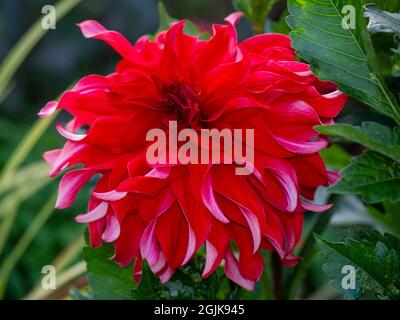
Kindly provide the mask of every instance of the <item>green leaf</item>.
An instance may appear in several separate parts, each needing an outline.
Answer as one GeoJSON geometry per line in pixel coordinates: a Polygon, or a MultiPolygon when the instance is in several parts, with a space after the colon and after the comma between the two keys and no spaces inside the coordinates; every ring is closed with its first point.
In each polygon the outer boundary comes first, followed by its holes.
{"type": "Polygon", "coordinates": [[[346,299],[358,299],[367,293],[371,293],[380,299],[400,299],[400,240],[389,234],[383,235],[376,231],[366,228],[359,227],[346,230],[341,233],[341,242],[333,242],[325,239],[318,235],[314,235],[321,248],[325,262],[322,268],[330,278],[332,286],[343,293],[346,299]],[[347,287],[342,285],[351,279],[349,271],[346,271],[345,266],[355,267],[355,287],[347,287]],[[348,280],[345,276],[349,276],[348,280]]]}
{"type": "Polygon", "coordinates": [[[377,203],[388,199],[393,202],[400,201],[400,164],[376,152],[368,151],[354,158],[349,166],[342,170],[342,179],[328,190],[333,193],[344,194],[354,194],[361,195],[363,199],[366,203],[377,203]]]}
{"type": "Polygon", "coordinates": [[[400,235],[400,202],[396,202],[394,203],[389,201],[385,201],[382,203],[383,209],[378,209],[377,207],[370,205],[367,207],[369,212],[372,217],[384,225],[390,230],[394,232],[395,234],[400,235]]]}
{"type": "Polygon", "coordinates": [[[84,247],[84,255],[88,271],[88,280],[93,292],[93,297],[96,299],[105,300],[127,300],[132,298],[131,293],[136,286],[132,274],[132,266],[124,268],[119,267],[114,261],[110,260],[110,257],[114,254],[112,245],[104,245],[99,248],[84,247]]]}
{"type": "Polygon", "coordinates": [[[400,13],[391,13],[380,9],[374,4],[368,4],[364,6],[366,10],[365,16],[369,18],[368,29],[371,33],[377,33],[381,32],[390,33],[394,33],[400,36],[400,13]]]}
{"type": "MultiPolygon", "coordinates": [[[[161,1],[158,3],[159,21],[159,27],[156,32],[155,34],[159,34],[158,33],[169,29],[171,23],[177,22],[178,20],[170,16],[167,11],[163,3],[161,1]]],[[[209,34],[205,32],[200,32],[197,27],[194,23],[188,20],[186,20],[184,30],[185,33],[189,35],[195,36],[199,35],[200,39],[205,40],[209,38],[209,34]]]]}
{"type": "Polygon", "coordinates": [[[139,285],[137,286],[133,278],[132,271],[132,266],[121,268],[113,261],[109,259],[114,254],[112,245],[103,245],[102,247],[94,249],[89,247],[84,248],[84,256],[87,264],[89,285],[91,287],[94,299],[153,300],[166,299],[170,300],[185,299],[215,299],[218,291],[221,285],[221,282],[216,273],[205,279],[201,279],[201,274],[204,267],[204,258],[198,256],[189,264],[175,271],[173,277],[165,284],[161,284],[160,279],[152,273],[146,261],[143,261],[142,277],[139,285]]]}
{"type": "Polygon", "coordinates": [[[169,15],[163,3],[161,1],[158,3],[159,21],[159,27],[157,31],[157,33],[161,32],[165,30],[169,29],[171,23],[178,21],[170,16],[169,15]]]}
{"type": "Polygon", "coordinates": [[[336,169],[341,169],[349,164],[351,160],[351,156],[342,148],[338,145],[337,144],[333,144],[328,148],[321,151],[321,155],[326,165],[332,167],[336,169]]]}
{"type": "Polygon", "coordinates": [[[145,261],[143,263],[142,275],[142,279],[137,289],[132,290],[131,294],[131,298],[137,300],[157,300],[161,299],[161,295],[162,287],[159,279],[154,275],[145,261]]]}
{"type": "Polygon", "coordinates": [[[143,266],[142,279],[138,288],[132,291],[132,295],[133,299],[144,300],[152,300],[165,299],[172,300],[215,299],[221,285],[221,281],[216,273],[212,274],[208,279],[201,279],[201,274],[204,267],[204,258],[197,256],[191,263],[175,271],[173,276],[170,281],[163,285],[161,285],[160,281],[151,271],[147,264],[144,261],[143,266]]]}
{"type": "Polygon", "coordinates": [[[400,109],[394,96],[387,88],[379,72],[372,43],[366,28],[359,0],[320,0],[316,1],[294,0],[288,0],[289,15],[286,21],[292,30],[290,34],[292,45],[300,56],[310,63],[312,71],[321,79],[336,82],[341,91],[391,117],[400,125],[400,109]],[[355,8],[356,22],[355,29],[346,29],[341,24],[346,21],[347,12],[341,13],[344,5],[351,5],[355,8]]]}
{"type": "Polygon", "coordinates": [[[341,124],[320,126],[316,127],[317,131],[326,135],[339,136],[356,143],[358,143],[372,150],[380,153],[400,163],[400,128],[396,127],[392,129],[387,126],[373,122],[363,122],[360,127],[347,124],[341,124]]]}
{"type": "Polygon", "coordinates": [[[252,22],[254,31],[257,33],[263,33],[264,29],[264,24],[267,18],[269,13],[273,7],[279,0],[232,0],[233,4],[236,10],[243,12],[246,18],[252,22]]]}

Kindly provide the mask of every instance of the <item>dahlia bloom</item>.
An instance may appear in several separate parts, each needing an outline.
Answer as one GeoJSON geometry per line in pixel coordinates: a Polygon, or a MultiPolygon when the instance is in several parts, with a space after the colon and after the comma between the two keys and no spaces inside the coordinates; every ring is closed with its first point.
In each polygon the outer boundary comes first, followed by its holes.
{"type": "Polygon", "coordinates": [[[38,114],[44,118],[58,109],[67,110],[73,117],[65,126],[57,125],[58,132],[68,140],[62,148],[44,153],[44,157],[51,166],[50,176],[56,176],[62,170],[75,167],[62,176],[56,207],[61,209],[70,206],[82,186],[96,175],[98,179],[88,203],[88,212],[77,216],[75,221],[88,224],[91,245],[96,248],[104,242],[113,243],[115,250],[114,259],[122,268],[133,264],[133,276],[140,282],[143,258],[163,283],[169,280],[176,269],[188,263],[200,248],[205,248],[206,260],[203,277],[210,276],[223,261],[226,277],[251,291],[263,272],[262,249],[278,252],[284,266],[292,266],[299,260],[292,252],[301,237],[304,211],[325,211],[330,206],[318,206],[311,203],[316,187],[334,182],[338,175],[327,171],[318,153],[329,143],[312,128],[316,125],[330,123],[346,103],[346,96],[338,91],[335,84],[318,80],[306,64],[296,61],[288,36],[278,34],[261,34],[238,43],[235,25],[241,14],[235,13],[225,19],[226,24],[213,26],[213,36],[207,41],[183,33],[184,20],[170,25],[169,30],[159,33],[154,40],[144,35],[133,45],[118,32],[108,30],[94,20],[78,24],[84,36],[105,41],[123,57],[113,73],[106,76],[90,75],[80,80],[73,89],[64,93],[58,102],[49,102],[38,114]],[[168,120],[175,120],[180,128],[254,129],[254,163],[245,163],[253,168],[251,175],[235,175],[236,164],[178,164],[150,165],[146,159],[146,133],[153,128],[167,129],[168,120]]]}

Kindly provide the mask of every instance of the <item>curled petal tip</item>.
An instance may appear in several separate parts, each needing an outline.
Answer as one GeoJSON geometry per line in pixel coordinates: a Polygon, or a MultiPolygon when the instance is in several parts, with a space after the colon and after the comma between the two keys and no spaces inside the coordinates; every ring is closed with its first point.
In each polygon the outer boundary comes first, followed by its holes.
{"type": "Polygon", "coordinates": [[[39,111],[38,115],[40,118],[44,118],[48,117],[53,114],[56,110],[58,106],[58,102],[56,101],[50,101],[39,111]]]}
{"type": "Polygon", "coordinates": [[[225,18],[224,20],[234,26],[238,23],[238,21],[242,18],[244,14],[241,12],[234,12],[225,18]]]}
{"type": "Polygon", "coordinates": [[[96,221],[104,217],[107,213],[108,209],[108,205],[106,202],[102,202],[96,207],[92,210],[85,214],[79,215],[75,217],[75,221],[79,223],[88,223],[96,221]]]}

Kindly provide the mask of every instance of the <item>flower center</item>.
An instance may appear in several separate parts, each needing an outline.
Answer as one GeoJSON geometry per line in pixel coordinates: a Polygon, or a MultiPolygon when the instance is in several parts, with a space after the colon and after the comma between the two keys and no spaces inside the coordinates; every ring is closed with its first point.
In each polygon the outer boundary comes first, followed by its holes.
{"type": "Polygon", "coordinates": [[[179,125],[187,127],[198,128],[200,125],[199,100],[198,93],[190,86],[184,83],[179,82],[175,83],[164,84],[161,89],[162,97],[159,101],[160,106],[165,112],[167,116],[167,120],[176,120],[179,125]]]}

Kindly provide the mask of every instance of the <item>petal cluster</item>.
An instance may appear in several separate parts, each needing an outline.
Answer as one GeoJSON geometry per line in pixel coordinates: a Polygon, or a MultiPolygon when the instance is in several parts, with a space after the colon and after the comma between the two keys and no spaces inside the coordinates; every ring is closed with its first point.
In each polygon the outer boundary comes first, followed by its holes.
{"type": "Polygon", "coordinates": [[[327,146],[327,141],[314,130],[313,126],[331,122],[345,104],[347,97],[338,91],[335,84],[318,80],[306,64],[297,61],[288,37],[280,34],[261,34],[238,43],[235,25],[241,14],[235,13],[228,17],[225,24],[214,25],[212,37],[206,41],[184,33],[184,21],[172,24],[170,29],[157,35],[154,40],[144,35],[133,45],[118,32],[108,30],[94,20],[78,24],[84,36],[105,41],[122,57],[114,72],[106,76],[90,75],[82,79],[58,101],[50,102],[40,111],[39,116],[48,116],[58,109],[64,109],[73,116],[66,125],[57,125],[57,131],[68,140],[62,149],[45,152],[44,157],[51,166],[50,176],[55,176],[65,169],[69,169],[61,179],[56,207],[65,208],[71,205],[80,189],[91,179],[97,181],[88,202],[88,212],[77,216],[75,221],[88,224],[91,246],[98,247],[104,242],[113,243],[115,249],[114,260],[122,267],[133,264],[133,276],[140,281],[143,258],[164,283],[168,281],[176,269],[188,263],[200,249],[205,248],[206,262],[203,276],[208,277],[222,262],[228,279],[251,291],[263,272],[262,249],[278,252],[284,265],[294,265],[299,259],[291,252],[301,238],[304,211],[324,211],[329,207],[313,205],[311,201],[318,186],[327,186],[337,178],[336,174],[327,171],[318,153],[327,146]],[[146,133],[153,128],[167,129],[168,120],[176,120],[181,128],[255,129],[253,174],[245,176],[235,175],[235,164],[150,165],[146,160],[146,133]]]}

